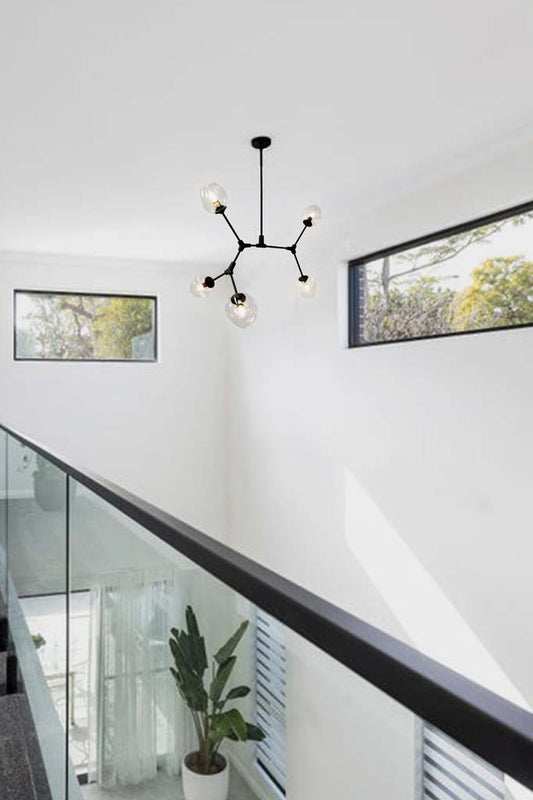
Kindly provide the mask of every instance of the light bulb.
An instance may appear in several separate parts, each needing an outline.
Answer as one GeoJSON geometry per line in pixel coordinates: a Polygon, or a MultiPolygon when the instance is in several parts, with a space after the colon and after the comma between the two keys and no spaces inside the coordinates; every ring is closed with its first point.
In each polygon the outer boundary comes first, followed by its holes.
{"type": "Polygon", "coordinates": [[[255,320],[257,316],[257,305],[255,299],[250,295],[236,294],[227,300],[225,308],[226,314],[231,321],[240,328],[248,328],[255,320]]]}
{"type": "Polygon", "coordinates": [[[193,280],[190,285],[190,291],[193,296],[200,298],[204,298],[209,296],[212,290],[213,286],[205,285],[208,280],[205,276],[197,275],[193,280]]]}
{"type": "Polygon", "coordinates": [[[309,226],[313,225],[317,225],[320,223],[322,215],[320,207],[317,205],[311,205],[302,210],[302,218],[303,222],[309,226]]]}
{"type": "Polygon", "coordinates": [[[317,283],[315,278],[311,276],[302,276],[299,280],[299,287],[300,295],[305,298],[312,298],[315,296],[317,288],[317,283]]]}
{"type": "Polygon", "coordinates": [[[200,191],[201,202],[205,210],[210,213],[219,213],[227,207],[228,199],[227,192],[221,186],[214,182],[212,182],[203,186],[200,191]]]}

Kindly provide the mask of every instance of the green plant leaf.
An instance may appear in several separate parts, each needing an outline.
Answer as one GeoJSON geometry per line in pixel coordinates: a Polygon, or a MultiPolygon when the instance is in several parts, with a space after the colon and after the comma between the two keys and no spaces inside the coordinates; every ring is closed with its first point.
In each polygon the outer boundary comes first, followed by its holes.
{"type": "Polygon", "coordinates": [[[169,641],[169,646],[177,669],[181,672],[187,670],[187,663],[181,646],[178,640],[171,638],[169,641]]]}
{"type": "Polygon", "coordinates": [[[232,709],[226,712],[229,718],[233,733],[237,736],[238,739],[242,741],[246,741],[247,736],[247,732],[246,723],[240,712],[236,709],[232,709]]]}
{"type": "Polygon", "coordinates": [[[179,693],[183,699],[187,702],[187,698],[186,697],[182,686],[182,682],[179,674],[174,668],[170,668],[171,673],[172,673],[176,683],[179,693]]]}
{"type": "MultiPolygon", "coordinates": [[[[253,724],[246,722],[246,740],[251,741],[263,741],[266,737],[266,735],[261,728],[253,724]]],[[[235,741],[239,741],[238,737],[232,730],[227,734],[225,734],[230,740],[235,741]]]]}
{"type": "Polygon", "coordinates": [[[251,691],[249,687],[242,685],[232,688],[228,693],[225,699],[225,702],[232,699],[241,698],[247,696],[251,691]]]}
{"type": "Polygon", "coordinates": [[[263,731],[260,727],[253,724],[246,722],[247,734],[247,739],[253,741],[263,741],[266,737],[263,731]]]}
{"type": "Polygon", "coordinates": [[[249,621],[244,621],[230,638],[219,650],[214,657],[217,663],[221,664],[229,659],[232,654],[239,643],[249,624],[249,621]]]}
{"type": "Polygon", "coordinates": [[[182,642],[172,638],[169,643],[175,663],[176,669],[171,669],[181,694],[187,704],[192,710],[199,711],[204,711],[207,709],[208,697],[203,684],[203,678],[192,669],[183,650],[182,642]]]}
{"type": "Polygon", "coordinates": [[[230,710],[213,716],[212,720],[212,724],[215,729],[224,736],[239,741],[246,741],[247,737],[247,726],[245,720],[237,709],[230,710]]]}
{"type": "Polygon", "coordinates": [[[212,716],[211,720],[212,730],[222,738],[230,736],[232,732],[231,724],[224,713],[220,713],[212,716]]]}
{"type": "Polygon", "coordinates": [[[187,653],[183,646],[183,644],[180,640],[170,639],[169,644],[177,670],[183,677],[190,676],[194,674],[191,668],[190,661],[187,656],[187,653]]]}
{"type": "Polygon", "coordinates": [[[209,696],[212,701],[216,704],[220,699],[220,698],[236,662],[236,657],[232,656],[222,663],[220,664],[215,677],[210,687],[209,696]]]}
{"type": "Polygon", "coordinates": [[[175,628],[171,628],[171,633],[176,644],[179,648],[184,659],[188,664],[189,668],[201,677],[207,668],[208,665],[204,639],[200,636],[195,616],[191,608],[188,606],[187,619],[187,626],[190,631],[190,634],[183,630],[179,631],[175,628]]]}
{"type": "Polygon", "coordinates": [[[191,641],[191,642],[196,670],[202,676],[208,665],[204,637],[198,636],[191,641]]]}
{"type": "Polygon", "coordinates": [[[200,637],[200,634],[196,617],[192,608],[189,604],[186,609],[186,623],[188,632],[190,636],[200,637]]]}

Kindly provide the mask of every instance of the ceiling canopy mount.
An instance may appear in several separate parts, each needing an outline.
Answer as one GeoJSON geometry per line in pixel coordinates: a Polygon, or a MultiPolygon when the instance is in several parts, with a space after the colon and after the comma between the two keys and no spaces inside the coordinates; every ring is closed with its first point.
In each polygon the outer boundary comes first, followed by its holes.
{"type": "Polygon", "coordinates": [[[268,136],[257,136],[251,139],[251,144],[253,148],[262,150],[270,147],[272,143],[272,139],[268,136]]]}

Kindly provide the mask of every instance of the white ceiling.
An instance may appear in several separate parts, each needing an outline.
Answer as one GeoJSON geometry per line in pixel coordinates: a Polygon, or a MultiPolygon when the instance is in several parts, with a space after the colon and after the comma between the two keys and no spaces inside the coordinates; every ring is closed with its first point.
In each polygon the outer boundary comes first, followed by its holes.
{"type": "Polygon", "coordinates": [[[173,259],[188,263],[232,256],[233,246],[222,220],[208,217],[201,208],[197,191],[204,182],[218,180],[230,194],[230,217],[246,239],[251,237],[256,218],[256,153],[247,145],[252,134],[272,134],[275,146],[266,153],[267,232],[284,244],[296,234],[300,207],[316,201],[324,208],[326,242],[349,236],[351,220],[393,197],[533,136],[533,5],[530,0],[321,0],[202,0],[2,0],[0,37],[0,249],[173,259]]]}

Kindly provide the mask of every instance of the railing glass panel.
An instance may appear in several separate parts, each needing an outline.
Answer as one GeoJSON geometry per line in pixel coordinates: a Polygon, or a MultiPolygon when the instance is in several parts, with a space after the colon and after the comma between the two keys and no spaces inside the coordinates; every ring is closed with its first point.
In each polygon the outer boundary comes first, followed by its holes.
{"type": "Polygon", "coordinates": [[[4,652],[7,648],[7,608],[6,604],[7,596],[7,435],[4,431],[0,429],[0,618],[3,627],[0,633],[0,645],[4,652]]]}
{"type": "Polygon", "coordinates": [[[287,630],[287,656],[288,678],[287,695],[288,793],[291,798],[316,798],[329,797],[344,800],[363,797],[396,800],[533,800],[533,792],[508,777],[499,769],[420,718],[301,637],[287,630]]]}
{"type": "Polygon", "coordinates": [[[25,694],[31,710],[50,791],[54,800],[63,800],[67,797],[65,732],[67,709],[67,596],[66,592],[67,554],[66,475],[42,456],[10,437],[8,442],[7,465],[7,510],[9,579],[8,598],[10,636],[18,661],[18,688],[25,694]]]}
{"type": "MultiPolygon", "coordinates": [[[[87,797],[98,798],[116,793],[120,798],[126,787],[136,787],[137,797],[182,798],[180,774],[182,759],[187,753],[198,749],[193,719],[180,696],[169,668],[174,665],[169,643],[172,628],[184,628],[187,606],[192,607],[205,642],[210,667],[205,674],[206,688],[211,681],[212,656],[244,620],[254,621],[253,605],[81,485],[73,483],[71,488],[70,521],[71,551],[71,615],[70,630],[71,664],[75,665],[76,723],[71,729],[70,758],[89,785],[81,787],[87,797]],[[80,609],[76,609],[75,598],[82,598],[80,609]]],[[[231,759],[230,796],[244,800],[275,797],[270,787],[262,781],[255,768],[255,745],[230,742],[223,751],[231,759]]],[[[239,709],[249,721],[255,722],[255,687],[254,633],[248,629],[236,652],[238,659],[224,693],[241,684],[251,688],[250,694],[228,705],[239,709]]]]}

